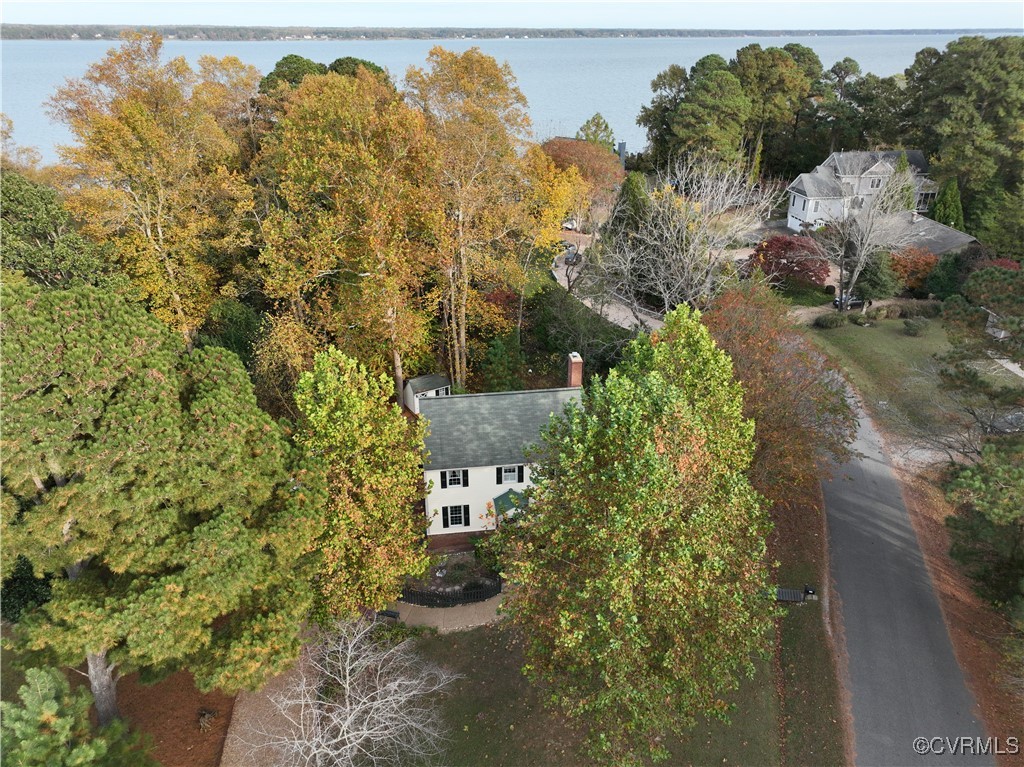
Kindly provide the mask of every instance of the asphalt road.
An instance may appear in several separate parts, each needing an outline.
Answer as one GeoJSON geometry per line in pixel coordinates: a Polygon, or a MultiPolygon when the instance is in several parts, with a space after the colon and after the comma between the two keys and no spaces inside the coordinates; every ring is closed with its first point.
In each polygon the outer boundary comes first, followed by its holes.
{"type": "Polygon", "coordinates": [[[890,463],[882,451],[879,435],[864,412],[859,412],[860,426],[854,449],[862,455],[835,469],[832,480],[823,484],[829,532],[831,572],[839,603],[848,660],[846,686],[850,693],[854,732],[855,764],[861,767],[880,765],[994,765],[994,757],[981,754],[978,742],[953,741],[959,738],[986,739],[983,727],[975,715],[976,707],[957,662],[922,555],[890,463]],[[922,755],[913,748],[918,737],[926,741],[922,755]]]}

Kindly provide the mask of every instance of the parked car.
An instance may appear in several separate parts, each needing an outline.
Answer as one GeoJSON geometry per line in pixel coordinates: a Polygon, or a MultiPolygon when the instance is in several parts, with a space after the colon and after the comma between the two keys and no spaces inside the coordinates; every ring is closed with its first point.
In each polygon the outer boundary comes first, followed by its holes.
{"type": "Polygon", "coordinates": [[[562,222],[561,226],[563,230],[568,230],[572,231],[578,229],[578,223],[576,219],[571,218],[562,222]]]}
{"type": "Polygon", "coordinates": [[[582,255],[577,249],[571,252],[567,252],[565,256],[564,261],[567,266],[571,266],[580,264],[582,260],[582,255]]]}
{"type": "MultiPolygon", "coordinates": [[[[845,295],[845,309],[862,308],[866,302],[861,298],[855,295],[845,295]]],[[[833,308],[839,308],[839,298],[838,296],[832,301],[833,308]]],[[[868,305],[870,306],[871,302],[867,301],[868,305]]]]}

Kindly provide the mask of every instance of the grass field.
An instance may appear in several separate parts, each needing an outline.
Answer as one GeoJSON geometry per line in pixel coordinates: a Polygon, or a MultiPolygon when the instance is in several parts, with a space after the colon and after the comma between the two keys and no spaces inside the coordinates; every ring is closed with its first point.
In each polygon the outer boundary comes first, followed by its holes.
{"type": "Polygon", "coordinates": [[[926,426],[941,419],[941,394],[938,387],[939,380],[935,372],[935,355],[949,350],[950,346],[939,321],[932,320],[923,334],[917,338],[905,334],[903,320],[879,320],[870,326],[862,327],[851,324],[828,330],[815,329],[808,335],[843,368],[871,411],[880,418],[887,429],[906,434],[909,425],[926,426]]]}
{"type": "Polygon", "coordinates": [[[794,306],[816,307],[830,304],[833,298],[825,293],[821,287],[808,283],[803,282],[787,281],[782,286],[780,293],[785,298],[794,306]]]}

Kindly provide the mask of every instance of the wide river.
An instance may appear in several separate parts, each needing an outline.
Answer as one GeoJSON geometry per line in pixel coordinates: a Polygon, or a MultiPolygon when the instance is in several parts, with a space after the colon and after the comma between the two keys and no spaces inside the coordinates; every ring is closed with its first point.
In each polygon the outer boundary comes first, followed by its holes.
{"type": "MultiPolygon", "coordinates": [[[[796,41],[815,50],[826,68],[847,56],[857,59],[863,71],[885,76],[901,72],[913,63],[916,52],[927,47],[942,49],[959,35],[880,35],[706,38],[632,38],[340,41],[284,41],[256,42],[166,41],[164,51],[167,57],[183,56],[194,65],[201,55],[235,56],[266,74],[281,57],[293,52],[323,63],[348,55],[370,60],[384,67],[399,81],[410,66],[423,66],[429,50],[436,44],[460,52],[474,45],[501,61],[508,61],[529,103],[535,138],[539,140],[558,135],[572,136],[586,119],[599,111],[611,125],[617,140],[626,142],[628,151],[639,151],[646,144],[645,132],[634,123],[641,107],[651,99],[650,81],[672,63],[688,67],[705,55],[716,53],[729,60],[739,48],[756,42],[766,48],[796,41]]],[[[71,141],[68,131],[48,118],[45,102],[66,79],[79,77],[115,43],[109,40],[72,41],[2,41],[1,110],[13,120],[16,143],[37,148],[48,163],[57,159],[56,145],[71,141]]]]}

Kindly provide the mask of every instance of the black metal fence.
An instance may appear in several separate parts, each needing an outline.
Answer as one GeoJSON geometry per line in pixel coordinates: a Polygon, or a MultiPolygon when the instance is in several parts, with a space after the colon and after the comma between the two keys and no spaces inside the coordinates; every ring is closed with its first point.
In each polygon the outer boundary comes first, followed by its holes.
{"type": "Polygon", "coordinates": [[[502,580],[496,573],[493,577],[473,579],[458,587],[449,587],[443,590],[416,589],[407,585],[402,590],[401,601],[415,605],[434,608],[441,608],[452,607],[487,600],[502,592],[502,580]]]}

